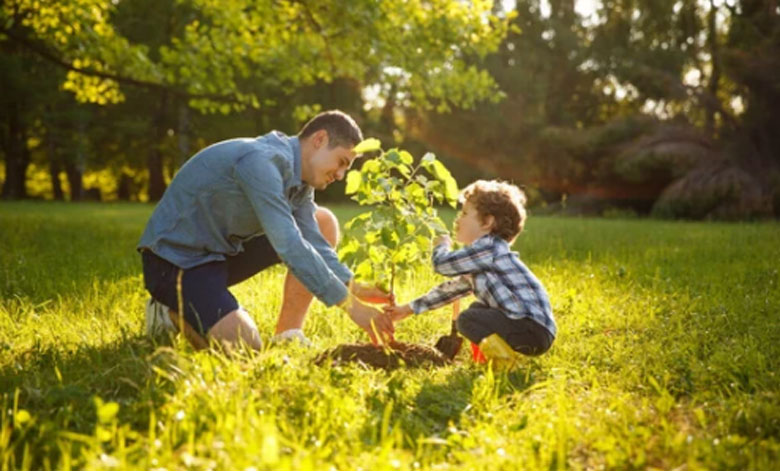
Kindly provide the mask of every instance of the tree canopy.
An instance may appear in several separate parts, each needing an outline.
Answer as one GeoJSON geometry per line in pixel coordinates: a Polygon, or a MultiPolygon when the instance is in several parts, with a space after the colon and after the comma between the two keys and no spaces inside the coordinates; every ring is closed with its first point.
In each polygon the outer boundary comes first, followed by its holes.
{"type": "Polygon", "coordinates": [[[3,65],[2,142],[4,198],[24,198],[42,168],[49,173],[54,197],[78,199],[97,183],[119,197],[159,199],[168,179],[192,152],[214,140],[278,129],[293,132],[318,109],[341,108],[356,116],[367,134],[419,154],[432,149],[458,175],[508,178],[527,186],[533,202],[599,200],[598,211],[611,207],[683,217],[735,217],[771,215],[780,209],[780,137],[772,120],[780,104],[780,9],[774,0],[519,0],[511,2],[444,0],[359,0],[348,2],[213,0],[81,0],[63,1],[7,0],[0,8],[0,60],[3,65]]]}

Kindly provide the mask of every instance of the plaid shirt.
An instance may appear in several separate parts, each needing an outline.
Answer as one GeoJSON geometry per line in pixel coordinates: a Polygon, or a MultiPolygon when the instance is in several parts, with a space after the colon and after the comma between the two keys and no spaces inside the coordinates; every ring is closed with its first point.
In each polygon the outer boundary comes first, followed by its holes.
{"type": "Polygon", "coordinates": [[[443,306],[472,293],[483,303],[502,312],[512,319],[530,318],[544,327],[555,337],[557,330],[548,295],[540,282],[519,258],[518,254],[511,251],[507,242],[499,237],[489,234],[480,238],[470,245],[455,251],[449,251],[449,244],[441,244],[434,248],[433,263],[435,271],[443,275],[457,277],[443,283],[410,303],[412,310],[417,314],[443,306]]]}

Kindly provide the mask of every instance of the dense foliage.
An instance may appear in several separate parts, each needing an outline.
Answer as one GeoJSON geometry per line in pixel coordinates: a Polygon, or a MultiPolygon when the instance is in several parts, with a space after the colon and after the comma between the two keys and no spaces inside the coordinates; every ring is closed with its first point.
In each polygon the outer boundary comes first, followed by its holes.
{"type": "Polygon", "coordinates": [[[600,214],[614,209],[686,218],[736,218],[773,216],[780,212],[780,138],[773,117],[780,105],[777,80],[780,71],[780,9],[774,0],[520,0],[509,2],[438,0],[364,0],[352,2],[163,0],[72,0],[67,2],[10,0],[0,6],[0,54],[3,114],[0,123],[3,195],[6,199],[33,196],[75,200],[102,192],[104,199],[158,199],[177,167],[196,150],[216,140],[278,129],[291,133],[318,110],[338,107],[356,116],[366,133],[414,152],[431,149],[459,176],[499,176],[526,185],[536,203],[600,214]]]}
{"type": "MultiPolygon", "coordinates": [[[[456,208],[458,194],[458,186],[448,169],[432,153],[426,153],[415,166],[413,156],[405,150],[390,149],[363,163],[359,170],[351,170],[347,175],[345,192],[361,206],[371,208],[354,217],[345,224],[346,233],[339,253],[340,259],[352,267],[356,277],[360,280],[376,284],[394,293],[396,278],[414,271],[430,256],[433,236],[449,233],[433,203],[446,203],[456,208]]],[[[370,138],[356,147],[356,152],[367,152],[380,150],[380,141],[370,138]]]]}

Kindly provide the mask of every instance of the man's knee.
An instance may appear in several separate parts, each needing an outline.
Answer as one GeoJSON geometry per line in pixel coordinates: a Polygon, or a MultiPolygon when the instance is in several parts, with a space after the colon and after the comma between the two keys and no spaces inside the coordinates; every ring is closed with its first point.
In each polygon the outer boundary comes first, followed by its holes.
{"type": "Polygon", "coordinates": [[[243,343],[252,348],[258,350],[263,347],[256,324],[246,311],[239,309],[229,313],[217,322],[208,332],[208,337],[227,346],[243,343]]]}
{"type": "Polygon", "coordinates": [[[333,212],[326,208],[319,206],[315,212],[315,218],[318,224],[320,230],[326,240],[334,247],[338,244],[340,234],[339,233],[339,223],[337,218],[333,212]]]}

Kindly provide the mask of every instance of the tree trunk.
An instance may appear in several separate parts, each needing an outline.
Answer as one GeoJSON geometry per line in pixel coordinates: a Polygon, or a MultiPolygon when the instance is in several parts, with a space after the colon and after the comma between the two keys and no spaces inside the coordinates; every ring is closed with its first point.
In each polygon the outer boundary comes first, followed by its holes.
{"type": "Polygon", "coordinates": [[[5,179],[2,190],[2,199],[24,199],[28,197],[26,189],[26,172],[30,162],[30,154],[26,144],[26,129],[21,114],[21,105],[16,101],[10,101],[6,109],[7,113],[8,133],[4,140],[4,151],[6,158],[5,179]]]}
{"type": "Polygon", "coordinates": [[[53,110],[51,106],[47,106],[44,118],[44,123],[46,127],[46,136],[47,155],[49,162],[49,173],[52,185],[54,199],[60,201],[64,201],[64,193],[59,176],[62,170],[61,161],[58,154],[58,141],[56,127],[54,119],[52,118],[53,110]]]}
{"type": "Polygon", "coordinates": [[[49,170],[52,186],[54,199],[58,201],[64,201],[64,194],[60,180],[59,175],[62,169],[56,154],[55,144],[50,140],[48,144],[49,170]]]}
{"type": "Polygon", "coordinates": [[[86,118],[84,114],[78,113],[76,120],[76,140],[74,157],[66,162],[65,167],[70,186],[70,201],[80,201],[84,199],[83,175],[86,167],[86,118]]]}
{"type": "Polygon", "coordinates": [[[71,161],[66,161],[65,169],[70,188],[70,201],[81,201],[83,194],[83,176],[81,171],[75,163],[71,161]]]}
{"type": "Polygon", "coordinates": [[[165,190],[165,184],[163,174],[163,162],[162,147],[167,131],[165,124],[165,117],[167,109],[167,103],[168,97],[166,91],[161,91],[159,97],[159,106],[154,120],[153,120],[151,133],[154,137],[152,142],[147,162],[147,166],[149,171],[149,190],[148,195],[150,201],[158,201],[162,196],[165,190]]]}
{"type": "Polygon", "coordinates": [[[706,118],[705,119],[705,129],[709,137],[714,138],[716,133],[715,124],[716,104],[718,100],[717,96],[721,71],[717,34],[716,22],[717,8],[714,3],[714,0],[710,0],[710,10],[708,16],[708,43],[711,60],[712,69],[707,88],[708,96],[708,100],[713,100],[713,105],[705,107],[706,118]]]}

